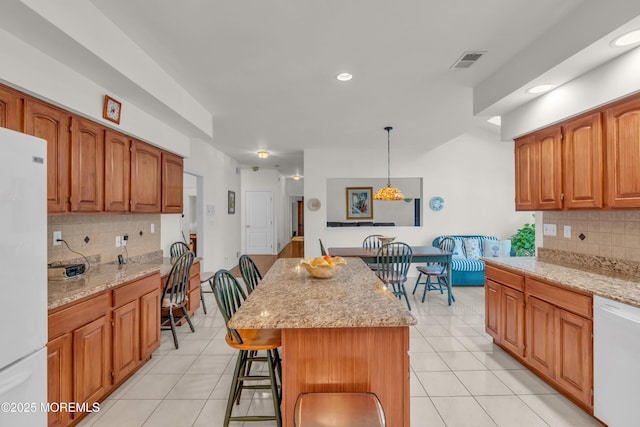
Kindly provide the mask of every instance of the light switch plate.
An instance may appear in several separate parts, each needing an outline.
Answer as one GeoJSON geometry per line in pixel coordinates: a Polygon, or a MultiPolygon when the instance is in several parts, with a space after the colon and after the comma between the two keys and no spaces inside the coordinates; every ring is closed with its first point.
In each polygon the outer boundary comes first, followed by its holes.
{"type": "Polygon", "coordinates": [[[556,236],[557,234],[557,229],[556,224],[543,224],[543,235],[546,236],[556,236]]]}

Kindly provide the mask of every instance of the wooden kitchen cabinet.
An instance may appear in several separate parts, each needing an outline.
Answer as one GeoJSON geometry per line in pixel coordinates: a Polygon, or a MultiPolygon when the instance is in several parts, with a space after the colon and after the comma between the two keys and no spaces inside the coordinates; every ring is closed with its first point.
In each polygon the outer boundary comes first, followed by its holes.
{"type": "Polygon", "coordinates": [[[73,371],[74,397],[74,402],[86,402],[90,405],[100,400],[111,389],[110,373],[111,323],[108,315],[104,315],[83,326],[73,330],[73,349],[74,367],[73,371]]]}
{"type": "Polygon", "coordinates": [[[162,151],[155,147],[137,140],[132,140],[131,145],[131,205],[130,209],[132,212],[151,213],[161,213],[161,207],[162,151]]]}
{"type": "Polygon", "coordinates": [[[189,285],[187,307],[188,312],[190,316],[193,316],[194,312],[200,307],[201,303],[200,294],[201,290],[200,285],[200,264],[199,260],[195,260],[193,264],[190,272],[189,285]]]}
{"type": "Polygon", "coordinates": [[[69,113],[27,97],[25,101],[24,122],[24,133],[47,140],[47,201],[49,213],[59,213],[68,211],[69,162],[70,158],[69,152],[70,140],[69,130],[71,117],[69,113]]]}
{"type": "Polygon", "coordinates": [[[130,207],[130,139],[124,135],[110,130],[105,130],[104,134],[105,146],[105,181],[104,210],[108,212],[128,212],[130,207]]]}
{"type": "Polygon", "coordinates": [[[495,343],[519,359],[526,366],[548,383],[588,412],[593,414],[593,368],[592,325],[593,311],[591,295],[486,264],[486,281],[485,288],[486,330],[494,339],[495,343]]]}
{"type": "MultiPolygon", "coordinates": [[[[85,402],[89,404],[100,401],[144,364],[160,344],[160,274],[155,273],[92,296],[80,302],[60,307],[50,312],[48,318],[48,402],[85,402]]],[[[49,426],[64,426],[76,423],[85,414],[62,412],[49,414],[49,426]]]]}
{"type": "Polygon", "coordinates": [[[105,169],[104,148],[104,128],[89,120],[74,116],[71,120],[71,151],[70,174],[70,210],[76,212],[99,212],[104,210],[104,173],[105,169]]]}
{"type": "Polygon", "coordinates": [[[162,152],[162,213],[183,213],[183,158],[179,156],[166,152],[162,152]]]}
{"type": "Polygon", "coordinates": [[[22,97],[18,92],[4,86],[0,86],[0,127],[2,127],[21,132],[23,131],[22,123],[23,111],[23,104],[22,97]]]}
{"type": "Polygon", "coordinates": [[[526,322],[527,361],[530,365],[549,377],[553,377],[555,368],[554,358],[555,354],[554,350],[555,346],[555,307],[552,305],[534,297],[529,297],[527,301],[526,322]]]}
{"type": "Polygon", "coordinates": [[[158,288],[140,297],[140,348],[141,360],[147,360],[160,345],[160,336],[161,332],[160,325],[160,300],[161,290],[158,288]]]}
{"type": "MultiPolygon", "coordinates": [[[[49,402],[68,402],[73,401],[72,386],[73,371],[72,358],[72,336],[70,332],[52,340],[47,343],[47,371],[48,375],[47,388],[49,402]]],[[[48,421],[47,425],[50,427],[59,427],[68,425],[71,421],[70,412],[66,411],[50,411],[48,414],[48,421]]]]}
{"type": "Polygon", "coordinates": [[[569,209],[578,208],[602,208],[604,200],[603,191],[604,154],[602,116],[599,111],[569,121],[563,124],[563,152],[564,156],[563,175],[564,207],[569,209]]]}
{"type": "Polygon", "coordinates": [[[515,356],[520,358],[524,357],[524,324],[525,317],[523,288],[525,279],[521,276],[495,268],[491,266],[485,266],[486,281],[485,285],[486,311],[486,330],[493,337],[495,342],[511,352],[515,356]]]}
{"type": "Polygon", "coordinates": [[[113,383],[119,383],[126,375],[134,370],[140,360],[140,327],[139,329],[140,317],[139,302],[137,299],[113,310],[113,372],[112,370],[113,383]]]}
{"type": "Polygon", "coordinates": [[[547,210],[560,209],[562,205],[562,129],[558,126],[546,129],[516,140],[515,147],[516,210],[547,210]]]}
{"type": "Polygon", "coordinates": [[[617,103],[606,110],[607,160],[607,205],[614,208],[640,208],[640,96],[635,96],[627,100],[617,103]]]}

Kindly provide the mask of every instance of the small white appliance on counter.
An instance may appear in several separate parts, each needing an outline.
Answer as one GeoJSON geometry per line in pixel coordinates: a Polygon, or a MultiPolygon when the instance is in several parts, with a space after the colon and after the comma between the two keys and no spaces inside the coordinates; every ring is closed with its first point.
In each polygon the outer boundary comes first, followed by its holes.
{"type": "Polygon", "coordinates": [[[47,146],[44,140],[9,130],[0,127],[0,298],[2,317],[0,327],[0,426],[38,427],[47,425],[46,403],[47,399],[47,208],[46,204],[47,162],[47,146]]]}
{"type": "Polygon", "coordinates": [[[640,308],[594,295],[594,415],[610,427],[635,427],[640,425],[640,308]]]}

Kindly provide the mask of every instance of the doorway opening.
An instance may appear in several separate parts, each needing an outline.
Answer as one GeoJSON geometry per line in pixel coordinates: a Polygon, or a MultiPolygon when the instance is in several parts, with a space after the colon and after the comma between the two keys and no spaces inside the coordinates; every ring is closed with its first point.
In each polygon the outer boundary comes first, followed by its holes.
{"type": "Polygon", "coordinates": [[[203,253],[203,249],[202,245],[204,241],[203,218],[203,190],[202,185],[203,180],[201,176],[185,172],[183,176],[183,213],[181,219],[181,238],[191,249],[196,255],[202,257],[203,253]]]}

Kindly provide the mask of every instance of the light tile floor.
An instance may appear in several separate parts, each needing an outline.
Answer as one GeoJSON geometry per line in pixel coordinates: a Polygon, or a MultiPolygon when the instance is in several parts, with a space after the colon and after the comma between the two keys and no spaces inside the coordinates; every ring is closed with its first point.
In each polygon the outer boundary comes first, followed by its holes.
{"type": "MultiPolygon", "coordinates": [[[[411,363],[411,423],[412,427],[435,426],[503,426],[507,427],[550,426],[600,426],[597,422],[530,372],[506,353],[494,345],[484,331],[484,289],[480,287],[458,287],[453,289],[457,301],[450,307],[446,305],[446,296],[431,291],[424,304],[414,297],[410,297],[414,315],[419,323],[410,329],[411,363]]],[[[163,332],[162,343],[149,362],[101,404],[101,411],[87,417],[78,426],[154,427],[221,426],[236,353],[225,344],[223,322],[211,294],[206,294],[208,315],[198,310],[194,319],[196,333],[186,330],[179,332],[180,350],[174,348],[170,331],[163,332]]],[[[242,412],[270,414],[272,410],[269,392],[244,393],[240,405],[234,408],[234,415],[242,412]]],[[[253,427],[274,426],[276,422],[244,423],[253,427]]],[[[236,421],[232,426],[242,426],[236,421]]]]}

